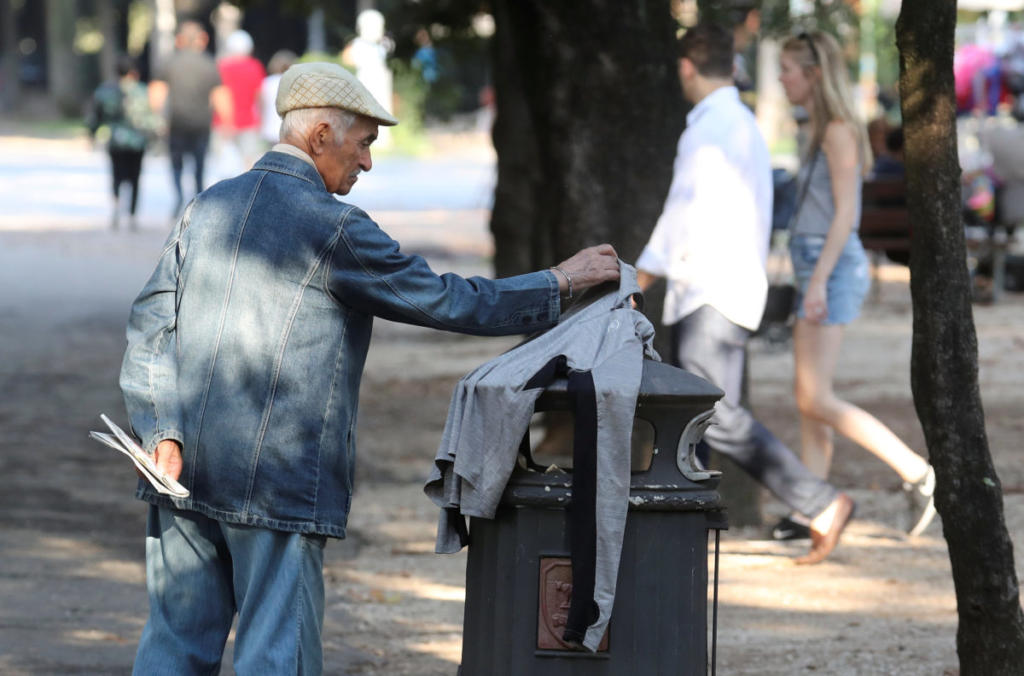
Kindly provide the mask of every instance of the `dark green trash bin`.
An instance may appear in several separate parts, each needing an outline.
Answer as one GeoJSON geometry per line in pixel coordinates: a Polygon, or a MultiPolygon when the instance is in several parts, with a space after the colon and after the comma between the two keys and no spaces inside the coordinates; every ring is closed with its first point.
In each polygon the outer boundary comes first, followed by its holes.
{"type": "MultiPolygon", "coordinates": [[[[629,506],[611,620],[601,648],[594,653],[573,648],[560,640],[572,586],[567,509],[571,497],[571,476],[564,472],[542,472],[517,468],[510,479],[494,520],[472,518],[467,568],[462,661],[458,676],[614,676],[707,675],[709,662],[708,573],[708,532],[728,527],[717,489],[719,475],[696,468],[693,453],[722,392],[705,380],[661,362],[645,361],[635,417],[653,427],[653,449],[647,455],[650,462],[634,457],[629,506]]],[[[564,379],[550,386],[537,402],[537,410],[572,410],[564,379]]]]}

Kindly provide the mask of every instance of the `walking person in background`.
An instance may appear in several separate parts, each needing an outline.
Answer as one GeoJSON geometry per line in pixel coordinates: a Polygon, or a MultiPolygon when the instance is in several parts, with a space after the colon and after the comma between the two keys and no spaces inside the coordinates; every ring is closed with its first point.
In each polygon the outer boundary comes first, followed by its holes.
{"type": "Polygon", "coordinates": [[[801,421],[801,449],[804,463],[822,479],[828,475],[833,453],[833,431],[839,432],[876,455],[898,473],[911,500],[910,535],[921,533],[934,516],[934,473],[929,464],[872,415],[838,397],[833,390],[834,373],[841,349],[844,326],[857,317],[870,284],[868,260],[858,235],[862,179],[871,165],[871,152],[865,128],[857,119],[840,45],[831,35],[816,32],[801,34],[784,42],[780,60],[780,81],[790,103],[801,106],[809,113],[811,132],[798,177],[798,185],[806,187],[803,202],[791,229],[790,251],[798,288],[794,336],[795,394],[801,421]]]}
{"type": "Polygon", "coordinates": [[[196,195],[203,190],[205,159],[209,143],[212,110],[216,110],[222,119],[231,119],[231,104],[229,92],[222,86],[215,62],[205,51],[209,40],[207,33],[198,22],[187,21],[182,23],[176,36],[176,50],[150,86],[150,94],[154,107],[164,110],[167,118],[169,151],[177,202],[171,215],[178,217],[185,202],[182,181],[185,156],[190,157],[193,163],[196,195]]]}
{"type": "Polygon", "coordinates": [[[230,94],[232,105],[232,115],[225,118],[215,114],[213,124],[221,142],[228,147],[232,147],[240,157],[243,170],[248,170],[264,149],[260,139],[260,92],[266,73],[261,62],[252,56],[253,40],[245,30],[236,30],[227,37],[224,55],[217,62],[218,71],[222,82],[230,94]]]}
{"type": "Polygon", "coordinates": [[[297,55],[288,50],[279,50],[271,58],[268,65],[268,74],[262,81],[260,92],[260,110],[261,116],[260,127],[262,139],[267,150],[278,142],[280,127],[282,120],[276,110],[276,98],[279,85],[282,75],[297,59],[297,55]]]}
{"type": "Polygon", "coordinates": [[[752,113],[741,101],[733,80],[733,36],[721,26],[702,24],[688,30],[678,44],[679,77],[685,97],[694,105],[678,145],[672,181],[663,211],[636,265],[640,287],[645,290],[658,276],[668,279],[662,322],[672,331],[672,362],[724,390],[704,439],[712,449],[730,458],[789,507],[809,519],[812,536],[812,550],[795,560],[800,564],[820,563],[834,550],[855,509],[853,500],[804,467],[797,456],[740,404],[747,342],[763,316],[768,285],[765,268],[771,225],[773,187],[769,153],[752,113]]]}
{"type": "Polygon", "coordinates": [[[146,86],[139,81],[139,73],[134,61],[124,54],[117,61],[118,80],[102,84],[93,94],[86,117],[86,122],[90,135],[94,140],[99,127],[106,126],[109,132],[107,147],[111,162],[113,186],[113,205],[111,223],[113,230],[119,227],[120,211],[120,192],[122,184],[127,182],[131,190],[129,205],[129,227],[134,229],[136,225],[136,211],[139,193],[139,183],[144,153],[149,142],[157,133],[160,126],[160,119],[151,109],[146,86]]]}
{"type": "Polygon", "coordinates": [[[731,19],[734,42],[734,69],[733,74],[734,84],[740,92],[751,92],[755,89],[754,76],[748,63],[748,53],[754,43],[761,26],[760,0],[741,0],[732,2],[731,19]]]}

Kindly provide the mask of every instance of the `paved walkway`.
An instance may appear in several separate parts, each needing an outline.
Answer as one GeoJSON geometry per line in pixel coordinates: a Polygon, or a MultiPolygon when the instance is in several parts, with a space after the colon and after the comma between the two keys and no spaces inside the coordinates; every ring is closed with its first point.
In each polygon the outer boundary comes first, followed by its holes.
{"type": "MultiPolygon", "coordinates": [[[[491,248],[487,222],[495,178],[493,154],[477,144],[464,144],[454,152],[434,157],[413,158],[377,153],[372,171],[362,174],[350,198],[405,245],[464,254],[489,255],[491,248]]],[[[109,227],[112,198],[110,194],[108,158],[104,150],[90,147],[86,139],[43,139],[0,135],[0,231],[20,232],[100,230],[109,227]]],[[[168,157],[159,150],[144,157],[137,218],[139,229],[164,231],[170,226],[175,200],[168,157]]],[[[209,156],[206,181],[210,183],[237,174],[242,166],[226,152],[209,156]]],[[[187,194],[193,181],[186,167],[184,181],[187,194]]]]}

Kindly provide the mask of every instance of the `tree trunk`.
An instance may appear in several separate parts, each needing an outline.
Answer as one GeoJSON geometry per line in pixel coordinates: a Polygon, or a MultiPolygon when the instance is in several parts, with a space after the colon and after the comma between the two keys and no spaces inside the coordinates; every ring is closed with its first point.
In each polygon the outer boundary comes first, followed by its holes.
{"type": "MultiPolygon", "coordinates": [[[[678,27],[664,0],[625,3],[614,0],[595,0],[585,3],[545,2],[541,0],[500,0],[494,3],[496,33],[492,42],[497,110],[493,136],[498,158],[498,178],[490,227],[495,241],[495,274],[500,277],[551,266],[587,245],[610,241],[624,261],[635,262],[661,212],[670,182],[676,145],[685,123],[685,106],[677,74],[675,36],[678,27]]],[[[720,487],[735,524],[760,524],[759,491],[744,476],[734,476],[720,487]]],[[[646,293],[647,313],[658,329],[657,350],[667,355],[669,334],[659,322],[665,286],[657,283],[646,293]]],[[[567,454],[571,436],[567,420],[549,422],[548,433],[538,453],[567,454]]]]}
{"type": "MultiPolygon", "coordinates": [[[[499,167],[490,227],[495,241],[495,274],[500,278],[554,265],[584,247],[609,241],[623,260],[635,262],[660,213],[671,179],[674,150],[684,124],[684,105],[674,63],[675,23],[664,0],[624,3],[614,0],[563,3],[540,0],[497,0],[493,7],[496,31],[492,41],[496,112],[493,135],[499,167]]],[[[547,416],[545,438],[535,451],[543,457],[569,455],[572,437],[571,419],[565,416],[547,416]]]]}
{"type": "Polygon", "coordinates": [[[0,46],[0,104],[0,110],[5,111],[14,110],[18,101],[20,85],[18,69],[19,63],[17,32],[15,22],[16,15],[9,0],[0,0],[0,46]]]}
{"type": "Polygon", "coordinates": [[[61,0],[46,0],[46,36],[49,92],[61,112],[67,116],[81,115],[80,104],[84,96],[79,87],[79,64],[73,49],[77,16],[74,3],[68,3],[61,0]]]}
{"type": "Polygon", "coordinates": [[[174,36],[177,26],[174,4],[174,0],[148,0],[154,19],[154,26],[151,38],[149,57],[149,74],[151,78],[156,79],[157,74],[161,73],[163,68],[174,51],[174,36]]]}
{"type": "Polygon", "coordinates": [[[636,260],[660,213],[669,186],[675,147],[684,123],[683,102],[675,68],[674,43],[676,25],[664,0],[645,0],[625,3],[615,0],[564,3],[539,0],[499,0],[493,4],[497,30],[493,41],[497,114],[493,135],[498,157],[498,179],[491,225],[496,247],[495,272],[500,277],[552,265],[585,246],[610,241],[625,261],[636,260]]]}
{"type": "Polygon", "coordinates": [[[103,44],[100,55],[100,81],[107,81],[116,79],[116,61],[119,53],[125,51],[124,46],[120,44],[118,25],[118,12],[114,5],[114,0],[97,0],[95,7],[98,24],[103,36],[103,44]]]}
{"type": "Polygon", "coordinates": [[[1024,625],[1011,543],[1004,519],[1001,489],[989,452],[978,383],[977,342],[972,315],[963,228],[960,217],[960,172],[957,159],[953,65],[956,0],[904,0],[896,27],[897,43],[900,53],[900,89],[905,138],[908,206],[915,227],[910,264],[913,311],[912,385],[915,404],[937,477],[936,502],[948,546],[958,605],[959,623],[957,641],[962,675],[985,676],[1019,673],[1024,660],[1024,625]]]}

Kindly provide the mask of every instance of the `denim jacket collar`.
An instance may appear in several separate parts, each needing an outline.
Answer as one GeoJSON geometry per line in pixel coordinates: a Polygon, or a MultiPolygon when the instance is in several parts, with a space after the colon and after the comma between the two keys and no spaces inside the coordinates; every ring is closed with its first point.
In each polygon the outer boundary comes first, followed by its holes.
{"type": "Polygon", "coordinates": [[[300,159],[281,152],[270,151],[263,155],[256,163],[252,169],[257,170],[264,170],[293,176],[305,180],[326,191],[326,186],[322,178],[316,169],[300,159]]]}

